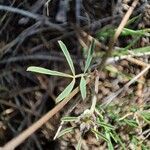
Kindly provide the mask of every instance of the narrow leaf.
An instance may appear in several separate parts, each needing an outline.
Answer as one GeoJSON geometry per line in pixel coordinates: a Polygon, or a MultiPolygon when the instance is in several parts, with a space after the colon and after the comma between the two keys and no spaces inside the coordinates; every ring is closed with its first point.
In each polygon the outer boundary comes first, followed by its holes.
{"type": "Polygon", "coordinates": [[[136,121],[134,120],[124,119],[124,122],[130,126],[135,127],[139,126],[138,125],[136,121]]]}
{"type": "Polygon", "coordinates": [[[105,137],[106,136],[97,131],[92,129],[91,131],[96,135],[101,138],[107,142],[109,142],[109,140],[105,137]]]}
{"type": "Polygon", "coordinates": [[[56,99],[56,103],[60,102],[62,100],[69,95],[73,88],[75,83],[75,79],[72,80],[72,81],[63,91],[56,99]]]}
{"type": "MultiPolygon", "coordinates": [[[[116,139],[120,144],[121,145],[123,150],[126,150],[125,144],[123,143],[121,139],[115,131],[113,131],[112,135],[113,133],[116,139]]],[[[112,136],[112,138],[113,138],[113,137],[112,136]]],[[[114,141],[115,141],[115,140],[114,139],[114,141]]]]}
{"type": "Polygon", "coordinates": [[[69,65],[74,76],[75,76],[75,71],[74,67],[73,62],[69,53],[66,46],[65,45],[62,41],[58,41],[59,44],[64,54],[69,65]]]}
{"type": "Polygon", "coordinates": [[[117,143],[118,140],[117,139],[115,136],[115,134],[114,136],[112,132],[111,132],[109,133],[113,140],[117,143]]]}
{"type": "Polygon", "coordinates": [[[111,125],[107,123],[103,122],[97,122],[97,124],[101,126],[110,130],[114,130],[114,127],[111,125]]]}
{"type": "Polygon", "coordinates": [[[85,65],[84,73],[87,71],[90,65],[92,58],[93,53],[95,46],[95,44],[94,40],[93,40],[88,51],[88,54],[87,59],[85,65]]]}
{"type": "Polygon", "coordinates": [[[106,70],[107,70],[113,73],[118,73],[119,72],[117,68],[111,65],[107,65],[109,66],[106,66],[106,70]]]}
{"type": "Polygon", "coordinates": [[[106,137],[109,141],[108,143],[107,141],[108,149],[109,150],[114,150],[114,148],[110,138],[110,134],[106,131],[105,133],[106,137]]]}
{"type": "Polygon", "coordinates": [[[82,142],[81,136],[79,140],[78,139],[78,143],[76,149],[77,150],[81,150],[82,142]]]}
{"type": "Polygon", "coordinates": [[[75,121],[79,118],[77,117],[71,117],[67,116],[62,118],[61,117],[61,121],[67,122],[74,121],[75,121]]]}
{"type": "Polygon", "coordinates": [[[124,28],[121,34],[122,35],[124,36],[133,35],[131,36],[136,35],[141,35],[145,36],[145,35],[149,36],[148,31],[149,33],[149,29],[143,30],[134,30],[126,28],[124,28]]]}
{"type": "Polygon", "coordinates": [[[141,115],[145,118],[150,121],[150,112],[145,112],[147,111],[143,112],[145,111],[141,112],[141,115]]]}
{"type": "Polygon", "coordinates": [[[69,127],[71,128],[67,128],[63,130],[58,134],[57,138],[58,138],[70,132],[72,132],[74,127],[69,127]]]}
{"type": "Polygon", "coordinates": [[[71,75],[56,71],[54,71],[40,67],[32,66],[31,66],[27,68],[27,71],[36,72],[37,73],[49,75],[55,76],[68,77],[72,78],[74,76],[71,76],[71,75]]]}
{"type": "Polygon", "coordinates": [[[82,75],[80,82],[80,88],[81,94],[83,101],[86,97],[86,81],[82,75]]]}

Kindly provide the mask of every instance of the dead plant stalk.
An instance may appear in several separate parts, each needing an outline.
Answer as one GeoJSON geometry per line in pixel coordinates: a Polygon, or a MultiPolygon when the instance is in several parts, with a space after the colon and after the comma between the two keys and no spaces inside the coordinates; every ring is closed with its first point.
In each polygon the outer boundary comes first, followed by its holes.
{"type": "Polygon", "coordinates": [[[102,60],[99,65],[98,68],[99,72],[100,71],[103,69],[108,58],[109,57],[111,56],[113,49],[114,45],[116,42],[118,38],[126,24],[134,9],[138,3],[139,0],[134,0],[132,4],[129,8],[125,15],[124,16],[114,35],[112,39],[110,39],[109,46],[108,45],[108,50],[104,56],[103,56],[102,60]]]}
{"type": "MultiPolygon", "coordinates": [[[[25,140],[30,136],[42,126],[52,117],[57,113],[72,99],[79,91],[79,87],[76,88],[70,93],[68,97],[67,97],[57,105],[51,110],[43,116],[36,122],[31,125],[30,127],[25,130],[20,134],[16,137],[14,138],[4,145],[4,147],[1,147],[0,150],[13,150],[18,146],[25,140]]],[[[86,83],[88,84],[90,81],[90,79],[87,79],[86,83]]]]}

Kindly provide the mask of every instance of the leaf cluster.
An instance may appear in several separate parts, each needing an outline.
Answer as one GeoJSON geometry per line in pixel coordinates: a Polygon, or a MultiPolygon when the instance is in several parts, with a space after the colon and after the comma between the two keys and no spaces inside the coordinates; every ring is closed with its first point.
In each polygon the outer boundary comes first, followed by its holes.
{"type": "Polygon", "coordinates": [[[93,40],[88,51],[88,55],[85,64],[84,72],[76,75],[75,71],[75,67],[74,66],[73,61],[67,48],[63,42],[62,41],[58,41],[60,47],[66,59],[71,70],[72,74],[67,74],[62,72],[50,70],[45,68],[35,66],[31,66],[27,68],[27,71],[35,72],[37,73],[49,75],[54,76],[58,76],[63,77],[72,78],[72,80],[69,84],[59,95],[56,99],[56,101],[57,103],[61,101],[70,94],[70,93],[73,89],[76,82],[76,78],[80,78],[80,88],[81,94],[83,101],[86,97],[86,79],[85,79],[87,71],[90,66],[93,54],[94,48],[94,42],[93,40]]]}

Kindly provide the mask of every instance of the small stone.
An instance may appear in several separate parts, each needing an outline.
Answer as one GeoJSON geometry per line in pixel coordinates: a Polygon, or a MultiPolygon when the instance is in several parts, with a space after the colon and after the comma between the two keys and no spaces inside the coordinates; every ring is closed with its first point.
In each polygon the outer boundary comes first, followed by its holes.
{"type": "Polygon", "coordinates": [[[109,88],[106,88],[102,87],[101,90],[103,95],[108,95],[110,91],[109,88]]]}
{"type": "Polygon", "coordinates": [[[119,63],[123,66],[128,66],[129,64],[127,60],[123,60],[119,63]]]}
{"type": "Polygon", "coordinates": [[[119,71],[123,71],[124,70],[123,66],[119,65],[117,67],[119,71]]]}

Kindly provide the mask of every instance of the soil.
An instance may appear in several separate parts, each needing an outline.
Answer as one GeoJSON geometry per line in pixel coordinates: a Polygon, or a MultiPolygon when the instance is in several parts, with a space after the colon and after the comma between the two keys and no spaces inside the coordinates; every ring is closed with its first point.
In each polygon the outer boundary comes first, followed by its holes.
{"type": "MultiPolygon", "coordinates": [[[[15,137],[50,110],[56,106],[55,100],[58,95],[69,82],[67,78],[63,78],[31,73],[25,70],[30,66],[38,66],[53,70],[61,71],[66,73],[70,72],[68,65],[62,52],[58,44],[58,40],[62,40],[66,45],[73,59],[77,73],[81,73],[85,61],[84,56],[84,52],[81,43],[79,34],[83,31],[92,36],[98,39],[96,36],[100,29],[106,26],[114,27],[118,26],[123,16],[127,11],[133,0],[109,0],[105,1],[101,0],[77,0],[79,1],[71,0],[52,0],[46,5],[46,0],[25,0],[21,1],[13,0],[0,0],[0,6],[8,6],[6,10],[0,8],[0,146],[2,146],[15,137]],[[25,10],[26,15],[22,14],[21,10],[25,10]],[[15,8],[13,13],[10,8],[15,8]],[[20,12],[16,12],[18,8],[20,12]]],[[[53,149],[60,150],[70,150],[75,149],[75,146],[79,138],[80,131],[77,127],[73,134],[69,134],[57,140],[52,140],[60,124],[60,120],[69,108],[68,104],[61,112],[57,114],[51,119],[40,129],[16,149],[21,150],[38,150],[36,149],[43,150],[53,149]]],[[[130,79],[128,78],[124,78],[120,75],[104,70],[101,74],[99,85],[98,104],[103,103],[105,97],[115,92],[124,86],[130,79]]],[[[131,29],[138,30],[150,27],[150,2],[146,0],[139,0],[138,4],[131,17],[141,16],[129,26],[131,29]]],[[[126,60],[120,60],[113,64],[119,71],[132,77],[141,72],[142,68],[126,60]]],[[[122,106],[126,112],[126,106],[140,103],[140,98],[138,94],[132,97],[132,102],[126,102],[124,105],[124,98],[128,97],[137,92],[137,82],[130,87],[128,91],[122,93],[116,100],[117,105],[122,105],[122,106]]],[[[84,145],[82,148],[85,150],[98,150],[107,149],[107,144],[103,141],[97,141],[90,132],[85,134],[84,141],[84,145]]],[[[79,101],[74,109],[70,111],[68,115],[79,116],[84,110],[89,108],[91,104],[90,97],[91,90],[95,86],[92,83],[87,90],[88,95],[86,100],[82,102],[80,94],[73,99],[74,100],[79,97],[79,101]]],[[[148,73],[144,77],[144,87],[142,90],[142,99],[147,105],[150,101],[150,74],[148,73]]],[[[132,46],[133,49],[139,47],[150,46],[150,41],[149,37],[141,37],[136,44],[132,46]]],[[[127,46],[129,42],[133,40],[131,36],[128,36],[124,38],[120,37],[114,47],[123,47],[127,46]]],[[[135,57],[146,63],[150,63],[150,56],[135,57]]],[[[104,41],[99,41],[107,48],[109,38],[104,41]]],[[[76,127],[75,123],[69,124],[64,127],[76,127]]],[[[129,142],[127,134],[122,131],[122,135],[126,136],[126,142],[129,142]]],[[[89,46],[89,40],[85,37],[81,40],[86,40],[85,43],[89,46]]],[[[96,53],[100,51],[105,52],[106,48],[101,48],[101,50],[96,50],[96,53]]],[[[95,57],[92,62],[93,64],[97,63],[97,57],[95,57]]],[[[115,149],[119,149],[117,145],[115,149]]]]}

